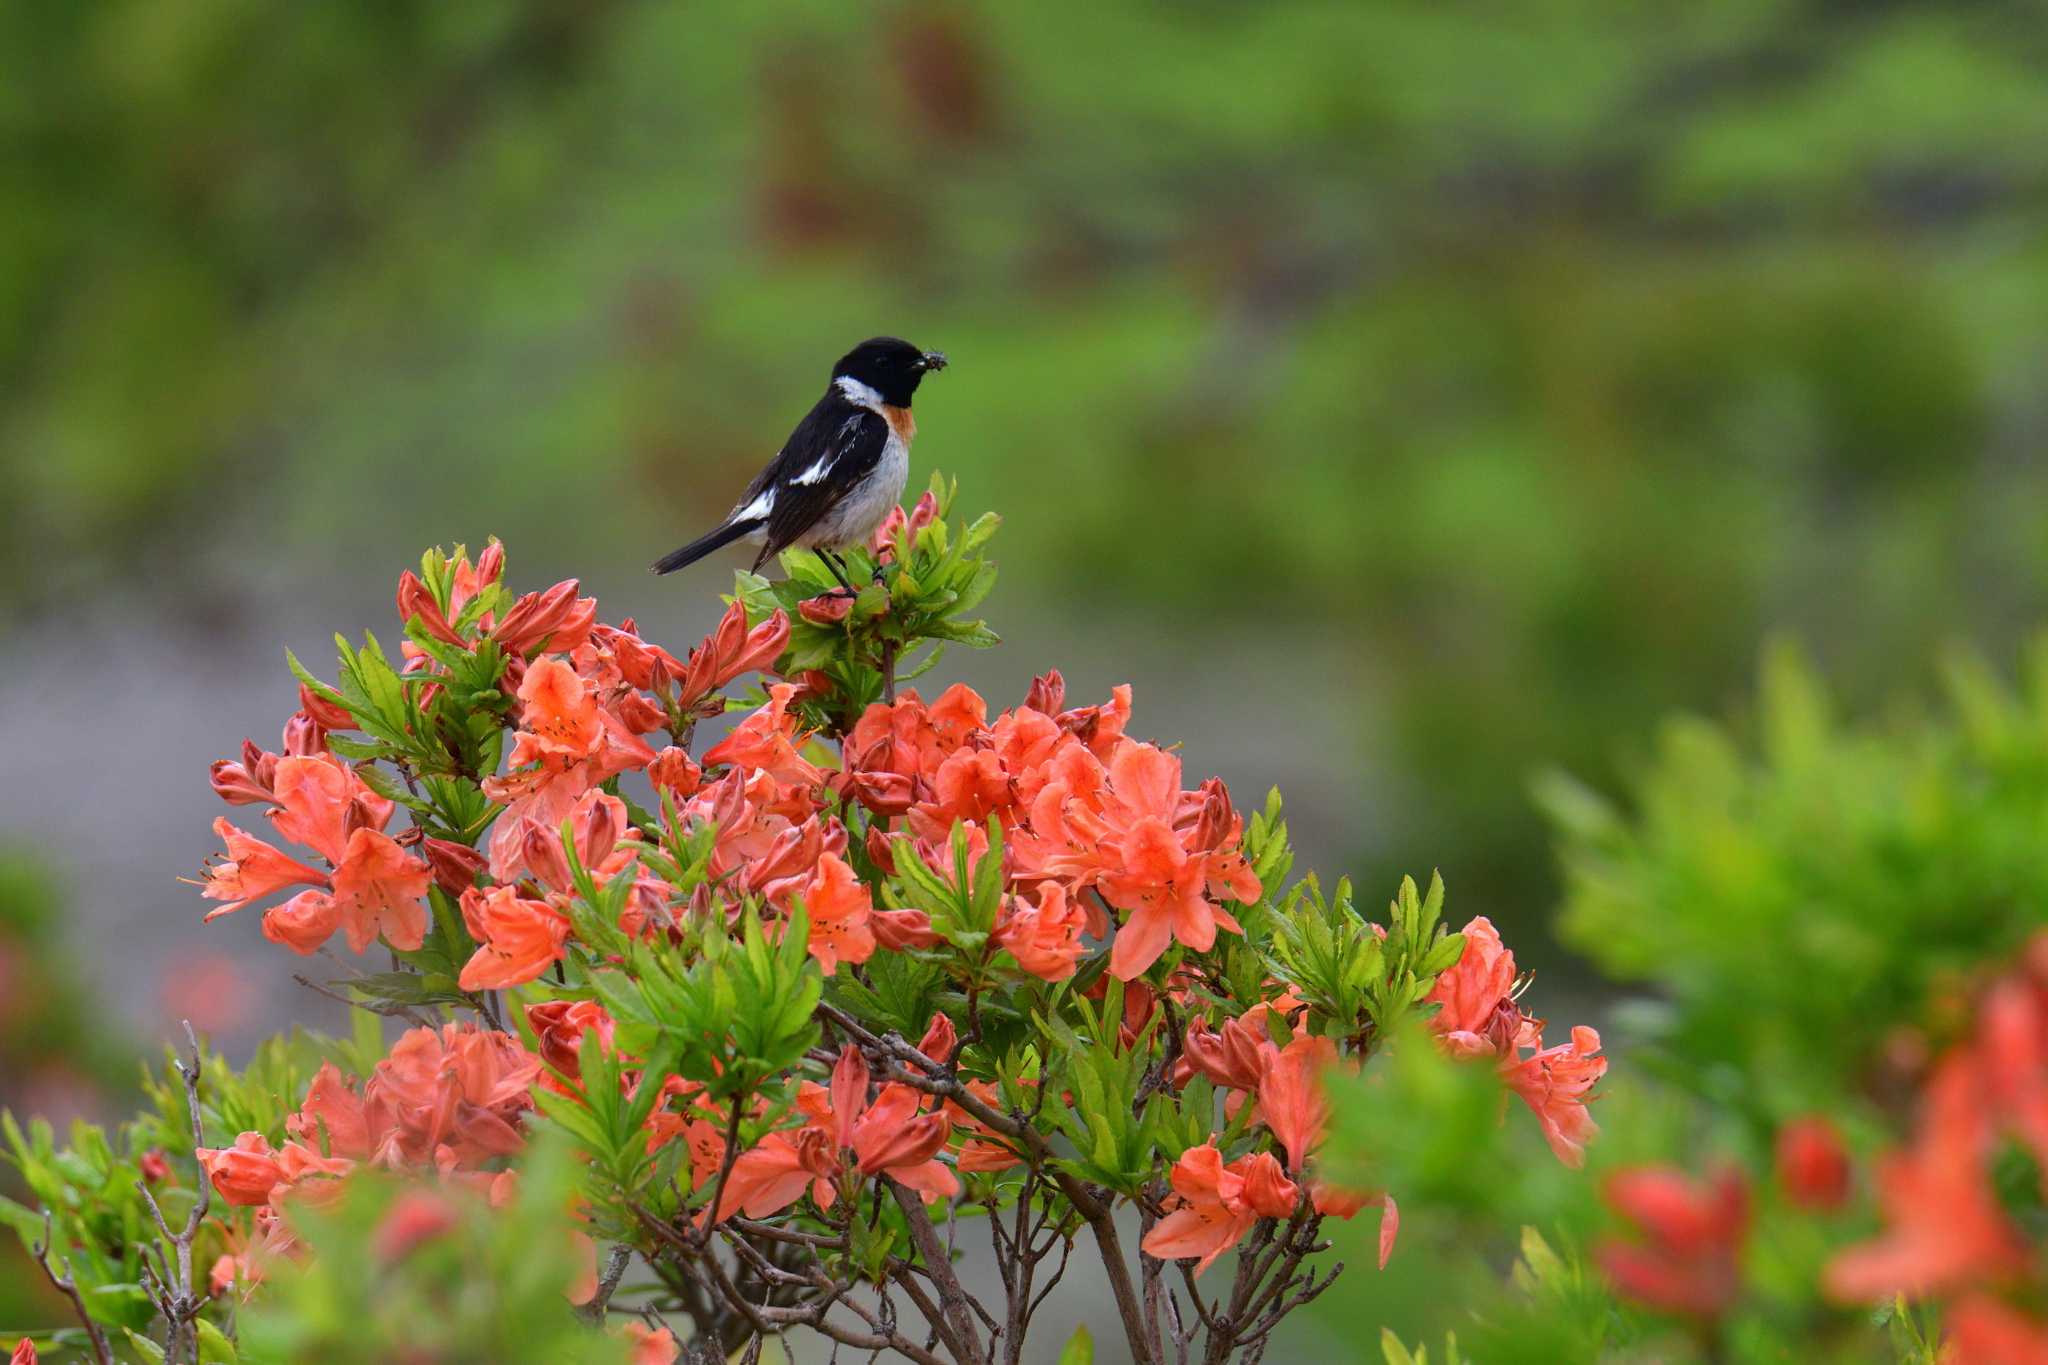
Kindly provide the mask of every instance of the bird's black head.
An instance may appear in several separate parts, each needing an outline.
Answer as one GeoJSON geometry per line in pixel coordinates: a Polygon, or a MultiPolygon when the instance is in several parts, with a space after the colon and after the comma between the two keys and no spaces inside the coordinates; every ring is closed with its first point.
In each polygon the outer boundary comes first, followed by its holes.
{"type": "Polygon", "coordinates": [[[943,369],[948,363],[943,353],[923,351],[906,341],[891,337],[876,337],[863,342],[840,359],[833,369],[833,379],[850,378],[874,390],[884,403],[908,408],[919,382],[927,372],[943,369]]]}

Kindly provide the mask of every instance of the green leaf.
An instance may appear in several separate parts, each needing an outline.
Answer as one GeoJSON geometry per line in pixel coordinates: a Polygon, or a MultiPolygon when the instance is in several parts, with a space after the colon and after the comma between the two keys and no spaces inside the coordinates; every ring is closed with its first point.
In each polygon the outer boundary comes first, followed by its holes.
{"type": "Polygon", "coordinates": [[[196,1320],[200,1365],[237,1365],[239,1357],[236,1347],[212,1321],[202,1317],[196,1320]]]}
{"type": "Polygon", "coordinates": [[[1058,1365],[1094,1365],[1095,1354],[1092,1336],[1086,1324],[1080,1324],[1064,1346],[1058,1359],[1058,1365]]]}

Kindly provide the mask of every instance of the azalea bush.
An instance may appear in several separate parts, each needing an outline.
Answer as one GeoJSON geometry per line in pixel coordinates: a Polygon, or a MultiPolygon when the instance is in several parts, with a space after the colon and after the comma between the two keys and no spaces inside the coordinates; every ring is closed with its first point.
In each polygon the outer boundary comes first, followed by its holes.
{"type": "Polygon", "coordinates": [[[1396,1253],[1399,1190],[1330,1139],[1333,1109],[1389,1087],[1388,1059],[1425,1053],[1484,1091],[1489,1129],[1515,1113],[1561,1171],[1579,1165],[1597,1128],[1586,1106],[1607,1064],[1591,1028],[1547,1039],[1509,951],[1483,917],[1450,931],[1442,882],[1404,880],[1378,916],[1345,884],[1296,879],[1278,793],[1245,815],[1220,779],[1190,780],[1178,751],[1136,737],[1130,689],[1078,705],[1050,669],[1007,710],[956,684],[928,696],[911,684],[954,646],[997,642],[974,612],[994,584],[993,517],[956,523],[938,483],[849,556],[862,591],[846,593],[807,551],[786,554],[782,582],[743,574],[715,631],[680,653],[601,615],[573,580],[521,595],[508,586],[504,547],[429,553],[398,581],[398,644],[342,639],[332,672],[290,658],[301,701],[274,751],[249,742],[210,772],[215,795],[253,821],[215,820],[221,851],[195,882],[213,933],[260,932],[309,986],[352,1004],[352,1036],[276,1038],[237,1072],[190,1037],[150,1083],[153,1108],[116,1132],[9,1122],[15,1157],[40,1207],[6,1211],[78,1320],[42,1340],[93,1358],[268,1361],[306,1358],[715,1360],[840,1347],[921,1362],[1018,1362],[1033,1339],[1090,1350],[1058,1288],[1073,1266],[1110,1289],[1131,1360],[1257,1360],[1282,1322],[1335,1282],[1328,1230],[1369,1212],[1368,1275],[1396,1253]],[[993,1274],[962,1274],[966,1243],[984,1245],[993,1274]]]}

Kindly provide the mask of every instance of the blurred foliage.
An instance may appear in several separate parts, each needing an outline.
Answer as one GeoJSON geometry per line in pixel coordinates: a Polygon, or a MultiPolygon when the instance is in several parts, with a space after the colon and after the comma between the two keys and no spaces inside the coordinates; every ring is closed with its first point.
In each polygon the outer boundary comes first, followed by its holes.
{"type": "MultiPolygon", "coordinates": [[[[1385,1325],[1390,1362],[1454,1332],[1460,1352],[1481,1361],[1934,1360],[1975,1284],[1876,1311],[1824,1300],[1824,1271],[1886,1224],[1895,1229],[1914,1196],[1896,1153],[1926,1139],[1928,1103],[1944,1057],[1989,1039],[2036,1038],[2012,1013],[2012,984],[2048,921],[2048,870],[2039,835],[2048,819],[2048,639],[2027,649],[2016,684],[1968,651],[1947,656],[1939,701],[1898,700],[1869,718],[1841,705],[1804,654],[1783,643],[1766,654],[1756,705],[1734,723],[1672,719],[1617,803],[1560,774],[1541,782],[1541,799],[1556,826],[1568,887],[1561,931],[1604,972],[1645,992],[1618,1005],[1603,1039],[1616,1060],[1595,1112],[1604,1131],[1588,1149],[1590,1178],[1514,1155],[1531,1135],[1501,1122],[1492,1078],[1424,1048],[1395,1048],[1339,1099],[1338,1132],[1354,1163],[1350,1180],[1395,1192],[1403,1207],[1402,1248],[1382,1275],[1351,1280],[1330,1330],[1385,1325]],[[1714,1318],[1659,1314],[1624,1301],[1593,1264],[1626,1226],[1612,1177],[1652,1170],[1732,1173],[1748,1204],[1743,1230],[1729,1246],[1725,1309],[1714,1318]],[[1843,1145],[1840,1188],[1816,1193],[1784,1146],[1790,1126],[1822,1114],[1843,1145]],[[2001,1023],[1987,1025],[1986,989],[2005,981],[2001,1023]]],[[[2002,1213],[2035,1240],[2041,1227],[2037,1164],[2013,1151],[1987,1163],[2002,1213]]],[[[2039,1283],[2023,1277],[2004,1287],[2006,1304],[2038,1313],[2039,1283]]],[[[2040,1082],[2022,1059],[1999,1069],[1997,1084],[2023,1088],[2040,1082]]],[[[1946,1206],[1974,1176],[1944,1167],[1946,1206]]],[[[1956,1360],[1990,1358],[1951,1343],[1956,1360]]]]}
{"type": "Polygon", "coordinates": [[[1560,825],[1568,886],[1562,933],[1614,978],[1655,986],[1662,1002],[1633,1009],[1626,1016],[1693,1089],[1763,1129],[1801,1111],[1837,1112],[1855,1097],[1881,1102],[1967,1025],[1973,991],[2048,920],[2048,640],[2029,650],[2023,683],[2015,691],[1973,655],[1950,659],[1944,705],[1905,711],[1890,723],[1856,724],[1837,717],[1827,691],[1797,653],[1783,646],[1768,658],[1753,723],[1744,739],[1701,719],[1674,720],[1664,728],[1653,760],[1632,783],[1627,814],[1562,778],[1546,783],[1548,809],[1560,825]]]}
{"type": "MultiPolygon", "coordinates": [[[[58,916],[58,894],[40,864],[21,851],[0,846],[0,1109],[79,1116],[102,1111],[128,1059],[126,1036],[106,1030],[101,1015],[88,1003],[63,936],[63,925],[58,916]]],[[[62,1300],[54,1299],[12,1238],[0,1240],[0,1325],[54,1317],[62,1300]]],[[[0,1163],[0,1201],[26,1193],[16,1174],[0,1163]]]]}
{"type": "Polygon", "coordinates": [[[481,1192],[451,1185],[435,1189],[394,1177],[353,1178],[333,1205],[294,1216],[309,1255],[277,1265],[270,1283],[239,1322],[239,1359],[252,1365],[315,1360],[429,1360],[455,1365],[467,1362],[627,1362],[630,1352],[622,1338],[600,1338],[567,1309],[563,1293],[588,1271],[569,1214],[575,1183],[575,1168],[562,1143],[542,1142],[522,1167],[516,1195],[507,1207],[492,1208],[481,1192]]]}
{"type": "Polygon", "coordinates": [[[622,569],[725,507],[852,338],[886,328],[950,349],[957,366],[927,392],[924,452],[1012,513],[1020,588],[1048,606],[1108,582],[1168,627],[1333,634],[1376,784],[1366,879],[1455,854],[1470,903],[1523,922],[1543,901],[1539,835],[1515,779],[1554,758],[1604,784],[1614,743],[1670,706],[1719,703],[1765,627],[1801,629],[1861,697],[1938,632],[1994,637],[2043,607],[2042,464],[2048,61],[2034,6],[1747,0],[1709,6],[1181,5],[671,7],[602,0],[321,8],[116,2],[12,6],[0,20],[0,136],[14,171],[0,239],[0,440],[14,493],[0,509],[0,561],[16,602],[65,596],[172,557],[164,589],[328,563],[340,537],[332,511],[402,483],[426,509],[492,489],[478,526],[388,518],[389,547],[488,531],[617,554],[622,569]]]}

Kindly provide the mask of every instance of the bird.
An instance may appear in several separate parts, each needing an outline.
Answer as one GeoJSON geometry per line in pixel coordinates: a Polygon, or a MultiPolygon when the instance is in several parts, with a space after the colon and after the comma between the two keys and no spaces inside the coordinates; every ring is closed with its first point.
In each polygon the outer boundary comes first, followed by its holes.
{"type": "Polygon", "coordinates": [[[757,572],[770,557],[793,545],[814,549],[847,594],[854,593],[842,560],[832,552],[866,539],[899,500],[908,479],[909,449],[916,430],[910,403],[923,377],[948,365],[944,353],[919,348],[897,337],[878,336],[859,343],[835,363],[826,390],[716,528],[660,558],[651,567],[656,574],[672,573],[734,541],[751,537],[762,545],[752,567],[757,572]]]}

